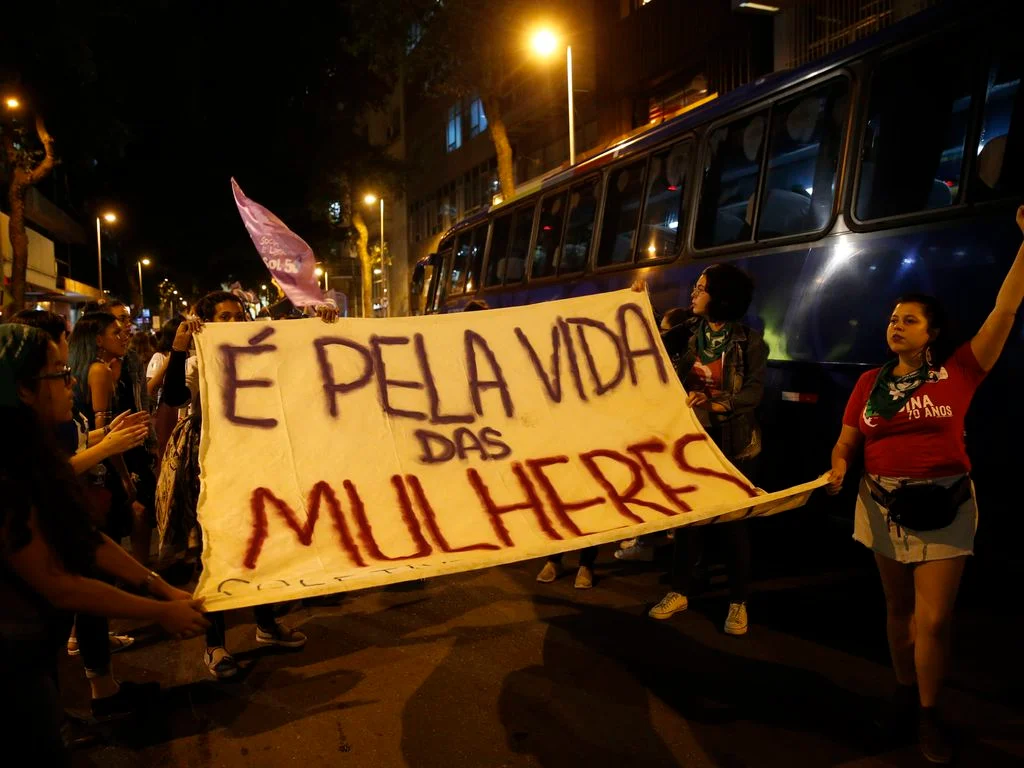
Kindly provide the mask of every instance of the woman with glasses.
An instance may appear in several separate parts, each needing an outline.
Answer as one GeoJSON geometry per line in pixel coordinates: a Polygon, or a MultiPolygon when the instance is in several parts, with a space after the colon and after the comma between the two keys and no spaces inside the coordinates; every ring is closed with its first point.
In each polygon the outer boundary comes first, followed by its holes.
{"type": "MultiPolygon", "coordinates": [[[[755,412],[762,399],[768,352],[761,333],[742,322],[752,299],[754,286],[749,274],[728,263],[709,266],[699,278],[691,294],[691,317],[683,326],[690,333],[685,353],[678,358],[677,370],[688,393],[688,401],[711,438],[738,470],[755,484],[761,445],[761,432],[755,412]]],[[[744,635],[748,627],[746,604],[751,561],[748,522],[736,521],[717,526],[726,538],[729,552],[730,604],[723,631],[731,635],[744,635]]],[[[648,612],[653,619],[666,619],[688,608],[688,598],[692,593],[694,568],[700,556],[704,537],[704,527],[684,527],[675,532],[671,578],[672,590],[648,612]]]]}
{"type": "MultiPolygon", "coordinates": [[[[63,718],[56,681],[55,652],[69,625],[64,612],[82,611],[109,616],[155,621],[176,636],[193,636],[207,627],[197,602],[145,569],[93,526],[82,489],[54,437],[55,426],[72,418],[72,376],[60,349],[43,330],[21,324],[0,324],[0,422],[18,438],[0,441],[0,673],[10,705],[0,720],[0,736],[6,744],[31,744],[33,761],[41,765],[69,765],[59,732],[63,718]],[[129,594],[94,578],[99,572],[137,586],[141,593],[153,595],[156,599],[129,594]]],[[[93,713],[100,716],[121,710],[125,700],[139,694],[138,688],[112,680],[108,695],[93,700],[93,713]]]]}

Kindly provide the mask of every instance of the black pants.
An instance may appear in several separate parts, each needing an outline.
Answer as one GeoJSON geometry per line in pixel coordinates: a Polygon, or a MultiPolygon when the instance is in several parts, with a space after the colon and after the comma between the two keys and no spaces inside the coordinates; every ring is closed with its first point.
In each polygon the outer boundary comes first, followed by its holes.
{"type": "MultiPolygon", "coordinates": [[[[596,560],[598,552],[598,547],[594,546],[579,550],[579,566],[582,567],[592,568],[596,560]]],[[[549,557],[548,561],[559,567],[562,565],[563,554],[558,554],[549,557]]]]}
{"type": "MultiPolygon", "coordinates": [[[[210,625],[206,632],[207,648],[224,647],[225,643],[226,630],[224,612],[218,612],[207,615],[210,625]]],[[[276,613],[274,605],[260,605],[253,608],[254,617],[258,628],[271,631],[276,623],[276,613]]]]}
{"type": "Polygon", "coordinates": [[[110,673],[109,620],[105,617],[83,614],[77,614],[75,621],[75,630],[81,658],[88,677],[104,676],[110,673]]]}
{"type": "MultiPolygon", "coordinates": [[[[751,569],[751,552],[748,521],[744,520],[714,526],[720,530],[726,541],[730,589],[730,598],[732,602],[746,602],[751,569]]],[[[671,590],[686,596],[693,595],[694,568],[700,555],[704,542],[707,526],[691,526],[675,530],[671,575],[671,590]]]]}
{"type": "MultiPolygon", "coordinates": [[[[742,520],[713,526],[725,538],[730,587],[730,598],[732,602],[747,602],[751,569],[751,546],[748,520],[742,520]]],[[[691,526],[676,529],[673,545],[672,562],[670,577],[672,590],[685,596],[693,595],[694,569],[704,545],[708,526],[691,526]]],[[[757,483],[756,475],[759,463],[759,457],[747,460],[733,460],[734,465],[753,483],[757,483]]]]}

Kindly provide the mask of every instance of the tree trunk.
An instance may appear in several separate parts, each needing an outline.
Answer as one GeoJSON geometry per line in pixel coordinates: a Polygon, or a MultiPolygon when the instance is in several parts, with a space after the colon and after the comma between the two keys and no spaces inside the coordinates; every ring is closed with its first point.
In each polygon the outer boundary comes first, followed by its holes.
{"type": "Polygon", "coordinates": [[[499,98],[495,96],[483,97],[483,104],[488,124],[489,131],[496,151],[498,176],[503,198],[507,200],[511,198],[515,191],[515,181],[512,150],[501,111],[499,98]]]}
{"type": "Polygon", "coordinates": [[[45,158],[33,169],[27,170],[19,162],[20,150],[15,147],[14,139],[10,131],[4,131],[4,147],[11,172],[11,178],[8,194],[10,208],[9,235],[12,249],[11,302],[16,312],[24,308],[26,291],[29,243],[25,224],[25,203],[28,189],[37,184],[49,174],[55,164],[52,138],[48,132],[41,117],[37,116],[35,122],[37,134],[45,150],[45,158]]]}
{"type": "Polygon", "coordinates": [[[357,233],[356,245],[360,266],[363,313],[363,317],[373,317],[372,263],[368,248],[368,229],[360,211],[354,211],[352,215],[352,224],[357,233]]]}
{"type": "Polygon", "coordinates": [[[25,174],[20,170],[16,170],[10,186],[9,195],[10,216],[9,223],[9,234],[12,250],[11,285],[11,298],[10,303],[15,313],[25,308],[28,255],[28,239],[25,224],[25,199],[28,188],[20,178],[25,174]]]}

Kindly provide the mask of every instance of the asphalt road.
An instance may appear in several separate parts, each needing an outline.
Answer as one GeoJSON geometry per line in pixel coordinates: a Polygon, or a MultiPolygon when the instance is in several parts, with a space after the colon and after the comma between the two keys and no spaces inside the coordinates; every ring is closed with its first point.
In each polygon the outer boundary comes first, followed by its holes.
{"type": "MultiPolygon", "coordinates": [[[[893,683],[884,639],[884,604],[870,557],[841,537],[822,535],[836,553],[798,563],[755,530],[755,593],[750,602],[751,631],[741,639],[721,633],[727,603],[724,591],[710,591],[668,622],[650,620],[645,611],[665,593],[659,564],[621,564],[603,547],[593,591],[574,591],[571,574],[548,586],[533,581],[541,563],[533,562],[344,596],[337,605],[297,605],[283,620],[309,634],[308,646],[298,653],[256,648],[251,610],[230,612],[228,642],[245,668],[234,682],[213,682],[202,663],[203,639],[174,643],[147,627],[136,627],[137,646],[115,657],[119,677],[130,680],[157,680],[164,686],[159,703],[145,716],[103,728],[104,743],[75,752],[75,766],[333,766],[433,768],[511,766],[669,766],[739,768],[743,766],[924,766],[914,746],[880,745],[869,723],[893,683]]],[[[1024,688],[1019,601],[1003,574],[970,564],[957,614],[955,662],[945,710],[959,732],[961,766],[1024,766],[1024,715],[1016,699],[1024,688]]],[[[65,659],[60,670],[68,708],[82,708],[88,700],[79,660],[65,659]]]]}

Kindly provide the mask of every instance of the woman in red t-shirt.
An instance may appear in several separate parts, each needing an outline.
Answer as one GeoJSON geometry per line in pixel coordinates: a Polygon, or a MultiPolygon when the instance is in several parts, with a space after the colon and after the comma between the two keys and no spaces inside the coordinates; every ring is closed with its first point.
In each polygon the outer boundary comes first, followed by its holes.
{"type": "MultiPolygon", "coordinates": [[[[888,323],[887,341],[896,358],[860,377],[847,405],[841,433],[832,453],[829,493],[839,493],[851,458],[863,447],[865,467],[856,507],[854,539],[873,549],[886,596],[888,640],[899,687],[889,725],[905,725],[920,702],[919,735],[922,752],[932,763],[952,760],[950,743],[934,714],[948,656],[951,616],[966,557],[971,554],[978,513],[969,476],[971,467],[964,445],[964,419],[976,388],[996,362],[1006,342],[1024,295],[1024,244],[998,292],[994,309],[973,339],[957,348],[951,342],[943,308],[935,298],[917,294],[898,299],[888,323]],[[956,507],[952,523],[932,530],[910,530],[889,519],[894,491],[906,485],[937,484],[948,488],[949,507],[956,507]]],[[[1024,233],[1024,205],[1016,213],[1016,222],[1024,233]]]]}

